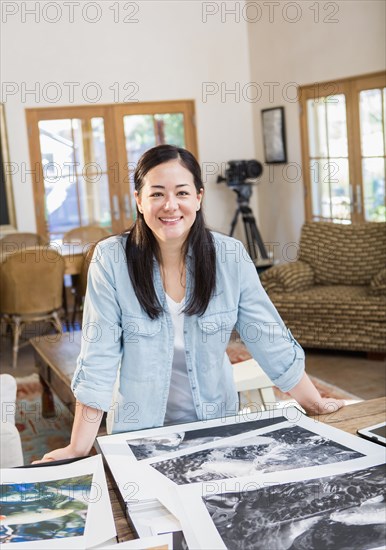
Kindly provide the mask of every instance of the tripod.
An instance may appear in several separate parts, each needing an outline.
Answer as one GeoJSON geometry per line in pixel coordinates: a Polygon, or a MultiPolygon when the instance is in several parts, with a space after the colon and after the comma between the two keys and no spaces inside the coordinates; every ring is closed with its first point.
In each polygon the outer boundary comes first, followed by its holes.
{"type": "Polygon", "coordinates": [[[231,223],[229,236],[233,236],[234,231],[240,214],[241,214],[245,232],[248,252],[258,271],[270,267],[272,263],[269,257],[260,233],[257,227],[253,213],[249,205],[249,199],[252,193],[252,190],[250,185],[245,184],[232,189],[236,192],[238,205],[234,216],[231,223]],[[256,249],[256,245],[259,252],[262,261],[259,262],[259,255],[256,249]],[[261,268],[259,270],[259,263],[261,268]]]}

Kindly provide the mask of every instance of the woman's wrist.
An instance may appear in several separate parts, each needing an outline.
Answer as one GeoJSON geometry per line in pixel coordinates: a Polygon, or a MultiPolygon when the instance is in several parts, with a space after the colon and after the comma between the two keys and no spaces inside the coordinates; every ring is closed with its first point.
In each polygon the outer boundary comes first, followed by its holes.
{"type": "Polygon", "coordinates": [[[73,455],[72,458],[84,457],[88,456],[92,448],[94,441],[90,444],[86,446],[84,444],[73,442],[71,441],[67,448],[70,454],[73,455]]]}
{"type": "Polygon", "coordinates": [[[317,389],[311,381],[306,373],[304,373],[301,379],[296,386],[293,387],[289,392],[292,397],[306,410],[314,409],[317,405],[322,399],[321,395],[317,389]]]}
{"type": "Polygon", "coordinates": [[[322,397],[306,373],[304,373],[302,378],[299,382],[289,393],[305,410],[307,414],[316,415],[323,415],[335,412],[345,404],[344,401],[338,399],[322,397]]]}

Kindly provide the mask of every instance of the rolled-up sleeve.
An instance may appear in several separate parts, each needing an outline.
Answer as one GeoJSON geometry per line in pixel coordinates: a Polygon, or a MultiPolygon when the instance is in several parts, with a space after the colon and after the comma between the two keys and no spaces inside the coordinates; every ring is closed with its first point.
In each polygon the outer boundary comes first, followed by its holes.
{"type": "Polygon", "coordinates": [[[305,366],[305,355],[303,350],[287,328],[262,286],[254,264],[244,248],[239,264],[240,298],[238,312],[238,319],[236,327],[243,341],[252,355],[276,386],[285,392],[290,390],[299,382],[303,375],[305,366]]]}
{"type": "Polygon", "coordinates": [[[114,276],[113,258],[110,257],[107,241],[103,241],[95,249],[88,273],[87,286],[83,314],[81,351],[77,361],[77,367],[73,377],[71,386],[74,394],[81,403],[106,411],[111,407],[114,387],[122,355],[121,334],[121,309],[119,304],[114,276]]]}

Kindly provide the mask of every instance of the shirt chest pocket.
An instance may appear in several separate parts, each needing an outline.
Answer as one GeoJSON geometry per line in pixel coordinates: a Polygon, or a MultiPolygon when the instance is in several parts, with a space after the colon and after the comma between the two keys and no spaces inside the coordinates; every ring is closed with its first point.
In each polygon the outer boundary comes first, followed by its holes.
{"type": "Polygon", "coordinates": [[[229,338],[237,320],[237,309],[228,311],[215,313],[200,317],[198,321],[202,337],[202,342],[206,343],[209,342],[224,343],[228,342],[229,338]]]}
{"type": "Polygon", "coordinates": [[[124,350],[121,368],[121,378],[140,385],[137,388],[138,392],[142,391],[143,385],[148,383],[158,377],[164,364],[162,352],[162,342],[161,319],[152,320],[146,317],[129,315],[122,313],[122,341],[124,350]]]}
{"type": "Polygon", "coordinates": [[[136,344],[143,343],[144,345],[150,343],[150,339],[160,333],[161,329],[161,320],[157,319],[153,320],[149,318],[131,315],[123,313],[122,316],[122,336],[124,344],[136,344]]]}

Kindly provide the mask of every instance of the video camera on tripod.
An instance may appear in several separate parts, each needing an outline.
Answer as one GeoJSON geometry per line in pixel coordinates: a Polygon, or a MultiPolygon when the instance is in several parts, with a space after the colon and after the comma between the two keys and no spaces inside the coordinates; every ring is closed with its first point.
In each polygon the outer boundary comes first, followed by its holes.
{"type": "Polygon", "coordinates": [[[252,259],[258,271],[262,271],[272,266],[272,262],[269,257],[251,209],[249,206],[249,200],[252,194],[252,186],[257,184],[257,180],[263,172],[263,167],[261,163],[256,160],[233,160],[227,162],[227,167],[225,171],[225,177],[218,175],[217,183],[225,182],[237,195],[238,206],[231,223],[229,236],[233,236],[239,215],[241,214],[245,232],[248,252],[252,259]]]}

